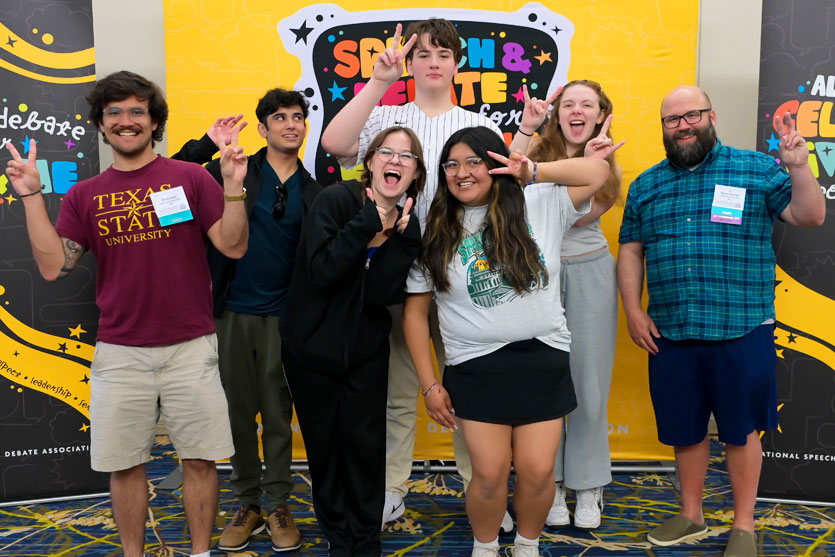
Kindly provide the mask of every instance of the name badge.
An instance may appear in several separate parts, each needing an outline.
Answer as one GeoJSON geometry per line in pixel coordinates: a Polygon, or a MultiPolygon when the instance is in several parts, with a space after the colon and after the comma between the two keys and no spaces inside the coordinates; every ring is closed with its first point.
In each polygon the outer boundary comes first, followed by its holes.
{"type": "Polygon", "coordinates": [[[716,184],[715,188],[710,220],[712,222],[741,225],[745,199],[746,189],[744,188],[716,184]]]}
{"type": "Polygon", "coordinates": [[[178,223],[188,221],[193,219],[184,190],[182,186],[179,186],[150,194],[150,197],[161,226],[167,226],[178,223]]]}

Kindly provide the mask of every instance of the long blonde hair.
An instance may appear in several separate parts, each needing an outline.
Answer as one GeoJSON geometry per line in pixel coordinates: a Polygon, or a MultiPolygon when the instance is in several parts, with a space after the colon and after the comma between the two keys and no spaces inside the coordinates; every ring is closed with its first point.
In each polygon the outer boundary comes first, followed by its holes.
{"type": "MultiPolygon", "coordinates": [[[[554,102],[552,113],[537,141],[527,156],[533,160],[540,162],[558,160],[575,157],[583,157],[585,146],[588,140],[581,145],[572,157],[567,154],[567,150],[565,136],[559,124],[559,119],[557,114],[563,95],[568,88],[577,85],[582,85],[591,89],[598,95],[599,105],[603,118],[600,123],[596,125],[589,139],[595,138],[599,135],[606,118],[613,112],[612,102],[604,92],[600,84],[590,80],[574,80],[564,85],[562,90],[554,102]]],[[[620,179],[616,170],[616,166],[613,153],[606,159],[610,166],[610,174],[602,187],[597,193],[595,198],[604,202],[612,203],[620,199],[620,179]]],[[[607,136],[611,138],[611,127],[607,132],[607,136]]]]}

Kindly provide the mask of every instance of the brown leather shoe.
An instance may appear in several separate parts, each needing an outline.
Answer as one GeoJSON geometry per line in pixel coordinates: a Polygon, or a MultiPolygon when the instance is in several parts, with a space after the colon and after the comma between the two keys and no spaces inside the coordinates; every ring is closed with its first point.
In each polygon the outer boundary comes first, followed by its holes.
{"type": "Polygon", "coordinates": [[[265,522],[262,516],[258,513],[251,509],[248,505],[244,504],[239,507],[235,514],[222,533],[218,543],[217,548],[222,551],[232,552],[239,551],[247,547],[252,536],[264,530],[265,526],[265,522]]]}
{"type": "Polygon", "coordinates": [[[273,551],[278,552],[292,551],[298,549],[301,545],[301,536],[299,531],[295,524],[289,509],[278,508],[267,516],[267,527],[271,537],[273,551]]]}

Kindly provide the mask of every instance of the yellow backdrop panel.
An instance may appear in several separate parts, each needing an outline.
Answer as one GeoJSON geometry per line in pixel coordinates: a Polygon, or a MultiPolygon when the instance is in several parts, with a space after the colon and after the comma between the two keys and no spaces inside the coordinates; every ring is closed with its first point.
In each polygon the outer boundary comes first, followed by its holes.
{"type": "MultiPolygon", "coordinates": [[[[554,62],[554,69],[548,92],[567,80],[589,78],[600,82],[616,107],[612,135],[627,142],[617,155],[624,174],[624,190],[639,173],[664,157],[658,111],[663,95],[677,84],[695,83],[698,1],[667,2],[660,0],[593,0],[585,2],[566,2],[551,11],[542,5],[522,2],[423,2],[419,0],[374,2],[355,0],[312,6],[301,0],[230,0],[222,3],[208,0],[165,0],[167,91],[171,114],[168,126],[169,151],[175,152],[186,140],[200,136],[218,116],[242,113],[254,124],[254,108],[265,90],[277,86],[292,88],[307,85],[303,72],[323,69],[312,65],[299,48],[306,39],[321,35],[328,21],[316,21],[313,10],[330,15],[337,40],[339,26],[347,22],[391,20],[392,9],[405,20],[441,17],[459,21],[495,22],[497,41],[504,21],[524,25],[523,15],[533,12],[553,15],[564,31],[559,60],[549,60],[539,52],[526,55],[533,65],[554,62]],[[299,13],[305,15],[305,27],[299,26],[299,13]]],[[[646,380],[647,355],[632,344],[621,312],[612,390],[609,402],[610,439],[613,459],[670,459],[671,451],[658,444],[646,380]]],[[[427,419],[421,403],[415,459],[447,459],[452,457],[449,433],[427,419]]],[[[622,210],[618,205],[603,218],[603,228],[615,256],[622,210]]],[[[253,124],[241,135],[241,142],[249,154],[264,146],[253,124]]],[[[319,138],[322,114],[311,112],[309,138],[319,138]]],[[[294,436],[294,459],[304,459],[301,435],[294,436]]],[[[378,39],[392,32],[387,28],[379,31],[378,39]]],[[[533,32],[540,22],[529,21],[533,32]]],[[[479,101],[466,108],[479,110],[479,101]]],[[[312,170],[314,164],[306,159],[305,165],[312,170]]],[[[312,152],[307,144],[302,152],[312,152]]]]}

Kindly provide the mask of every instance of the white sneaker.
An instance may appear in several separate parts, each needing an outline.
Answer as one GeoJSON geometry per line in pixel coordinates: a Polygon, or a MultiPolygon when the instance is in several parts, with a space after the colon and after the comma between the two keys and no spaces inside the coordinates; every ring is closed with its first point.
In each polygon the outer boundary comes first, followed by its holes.
{"type": "Polygon", "coordinates": [[[385,499],[382,520],[382,525],[395,520],[402,516],[405,510],[405,506],[402,495],[398,493],[386,490],[385,495],[385,499]]]}
{"type": "Polygon", "coordinates": [[[506,510],[500,525],[500,534],[507,534],[512,533],[514,528],[514,524],[512,519],[507,510],[506,510]]]}
{"type": "Polygon", "coordinates": [[[576,491],[577,499],[574,515],[574,526],[579,529],[590,530],[599,527],[601,520],[601,515],[604,505],[602,499],[602,487],[576,491]]]}
{"type": "Polygon", "coordinates": [[[512,553],[513,557],[541,557],[538,548],[538,544],[529,544],[521,543],[517,541],[514,544],[512,553]]]}
{"type": "Polygon", "coordinates": [[[499,553],[497,548],[482,548],[484,547],[476,548],[474,547],[472,552],[471,557],[498,557],[499,553]]]}
{"type": "Polygon", "coordinates": [[[569,511],[566,504],[566,493],[564,483],[557,483],[553,502],[546,519],[545,524],[549,526],[558,527],[566,526],[570,524],[570,518],[569,511]]]}

